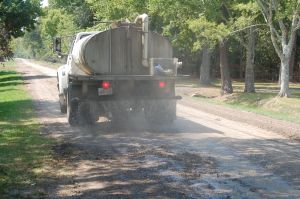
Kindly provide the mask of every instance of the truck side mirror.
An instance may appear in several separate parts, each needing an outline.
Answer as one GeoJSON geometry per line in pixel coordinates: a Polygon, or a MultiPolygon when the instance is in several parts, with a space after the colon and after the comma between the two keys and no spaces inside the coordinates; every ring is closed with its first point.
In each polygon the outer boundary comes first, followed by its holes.
{"type": "Polygon", "coordinates": [[[53,47],[54,49],[53,48],[54,52],[60,54],[61,52],[61,38],[60,37],[56,37],[55,39],[54,37],[54,45],[53,47]]]}

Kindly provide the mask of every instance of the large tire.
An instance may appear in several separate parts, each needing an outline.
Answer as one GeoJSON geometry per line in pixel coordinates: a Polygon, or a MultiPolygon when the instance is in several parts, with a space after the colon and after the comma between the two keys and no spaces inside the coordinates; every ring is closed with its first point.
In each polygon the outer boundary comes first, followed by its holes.
{"type": "MultiPolygon", "coordinates": [[[[64,94],[59,94],[59,98],[60,110],[62,114],[68,113],[67,112],[67,106],[65,96],[64,94]]],[[[59,83],[57,83],[57,88],[59,93],[60,92],[59,87],[59,83]]],[[[57,73],[57,82],[59,82],[58,71],[57,73]]]]}
{"type": "Polygon", "coordinates": [[[79,124],[82,125],[94,125],[95,123],[98,119],[96,115],[96,114],[93,113],[91,109],[91,105],[87,102],[83,102],[79,104],[78,109],[78,116],[79,124]]]}
{"type": "Polygon", "coordinates": [[[78,125],[78,107],[79,103],[78,99],[72,98],[72,96],[70,92],[71,91],[68,91],[67,96],[67,116],[68,122],[71,126],[78,125]]]}
{"type": "Polygon", "coordinates": [[[66,103],[62,103],[60,99],[59,101],[61,114],[62,113],[63,114],[67,113],[67,107],[66,103]]]}
{"type": "Polygon", "coordinates": [[[156,124],[161,125],[168,124],[172,124],[176,118],[176,101],[172,101],[159,101],[149,104],[144,108],[145,116],[146,120],[151,124],[156,124]]]}

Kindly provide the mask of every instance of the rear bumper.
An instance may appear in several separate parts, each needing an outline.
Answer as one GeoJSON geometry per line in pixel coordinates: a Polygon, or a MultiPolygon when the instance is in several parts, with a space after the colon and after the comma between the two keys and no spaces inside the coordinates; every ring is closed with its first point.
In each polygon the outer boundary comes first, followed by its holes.
{"type": "Polygon", "coordinates": [[[140,102],[147,102],[164,101],[173,101],[181,100],[182,98],[181,96],[167,97],[161,98],[163,97],[149,98],[143,97],[125,98],[116,98],[113,96],[101,96],[103,97],[91,98],[80,98],[79,97],[80,101],[85,101],[97,103],[110,102],[116,103],[125,102],[139,103],[140,102]]]}
{"type": "Polygon", "coordinates": [[[155,75],[157,76],[147,75],[96,75],[92,76],[78,75],[69,75],[69,79],[74,80],[81,81],[100,80],[122,80],[176,80],[177,78],[177,76],[161,76],[155,75]]]}

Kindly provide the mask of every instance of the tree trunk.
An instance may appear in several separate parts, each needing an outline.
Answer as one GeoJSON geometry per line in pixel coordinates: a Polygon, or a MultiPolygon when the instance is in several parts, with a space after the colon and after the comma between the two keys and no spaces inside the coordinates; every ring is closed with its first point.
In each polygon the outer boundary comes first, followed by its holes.
{"type": "MultiPolygon", "coordinates": [[[[295,46],[294,44],[292,51],[291,57],[289,63],[289,80],[292,81],[293,81],[294,77],[294,68],[295,64],[296,52],[296,45],[295,46]]],[[[297,40],[297,36],[295,39],[295,44],[296,44],[297,40]]]]}
{"type": "Polygon", "coordinates": [[[296,32],[294,29],[291,33],[291,36],[289,41],[288,42],[284,40],[282,42],[282,53],[280,59],[281,57],[281,70],[280,75],[281,79],[280,84],[280,91],[278,95],[280,97],[288,97],[290,96],[289,87],[289,80],[290,76],[289,73],[290,65],[292,54],[293,49],[295,45],[296,37],[296,32]]]}
{"type": "Polygon", "coordinates": [[[240,65],[239,70],[240,68],[239,72],[239,76],[241,82],[242,81],[244,80],[244,69],[245,71],[243,56],[243,49],[241,46],[240,51],[240,61],[239,59],[240,63],[239,63],[240,65]]]}
{"type": "Polygon", "coordinates": [[[211,49],[208,48],[210,47],[205,46],[203,50],[202,58],[202,62],[200,70],[200,83],[203,84],[207,85],[210,84],[210,74],[211,62],[211,58],[212,54],[211,49]]]}
{"type": "Polygon", "coordinates": [[[255,48],[255,36],[254,27],[251,27],[248,32],[248,39],[246,57],[246,61],[245,80],[245,87],[244,92],[251,93],[255,92],[254,73],[254,66],[255,48]]]}
{"type": "MultiPolygon", "coordinates": [[[[280,91],[278,95],[280,97],[289,97],[290,93],[289,92],[289,68],[290,56],[284,52],[287,50],[284,50],[283,57],[281,61],[281,65],[280,80],[280,91]]],[[[287,46],[283,47],[286,48],[287,48],[287,46]]]]}
{"type": "Polygon", "coordinates": [[[282,68],[282,64],[280,64],[279,69],[278,83],[278,86],[282,85],[281,84],[281,78],[282,68]]]}
{"type": "Polygon", "coordinates": [[[222,40],[219,45],[220,51],[220,63],[221,81],[221,95],[234,93],[233,92],[232,83],[231,81],[229,68],[228,59],[228,55],[227,42],[226,40],[222,40]]]}

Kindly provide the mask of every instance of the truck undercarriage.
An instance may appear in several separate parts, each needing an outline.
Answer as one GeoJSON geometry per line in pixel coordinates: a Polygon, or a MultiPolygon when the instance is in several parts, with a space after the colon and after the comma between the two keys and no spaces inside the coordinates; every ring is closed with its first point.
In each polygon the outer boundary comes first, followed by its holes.
{"type": "Polygon", "coordinates": [[[78,76],[74,77],[70,76],[68,89],[64,91],[64,95],[60,97],[61,110],[63,113],[67,112],[68,122],[72,125],[80,125],[93,124],[101,117],[106,117],[113,122],[118,122],[126,120],[132,112],[144,112],[145,118],[149,123],[165,124],[170,123],[176,118],[176,101],[179,97],[175,97],[175,79],[173,78],[146,76],[133,76],[126,78],[126,76],[104,76],[93,76],[93,80],[87,79],[83,75],[82,79],[78,76]]]}

